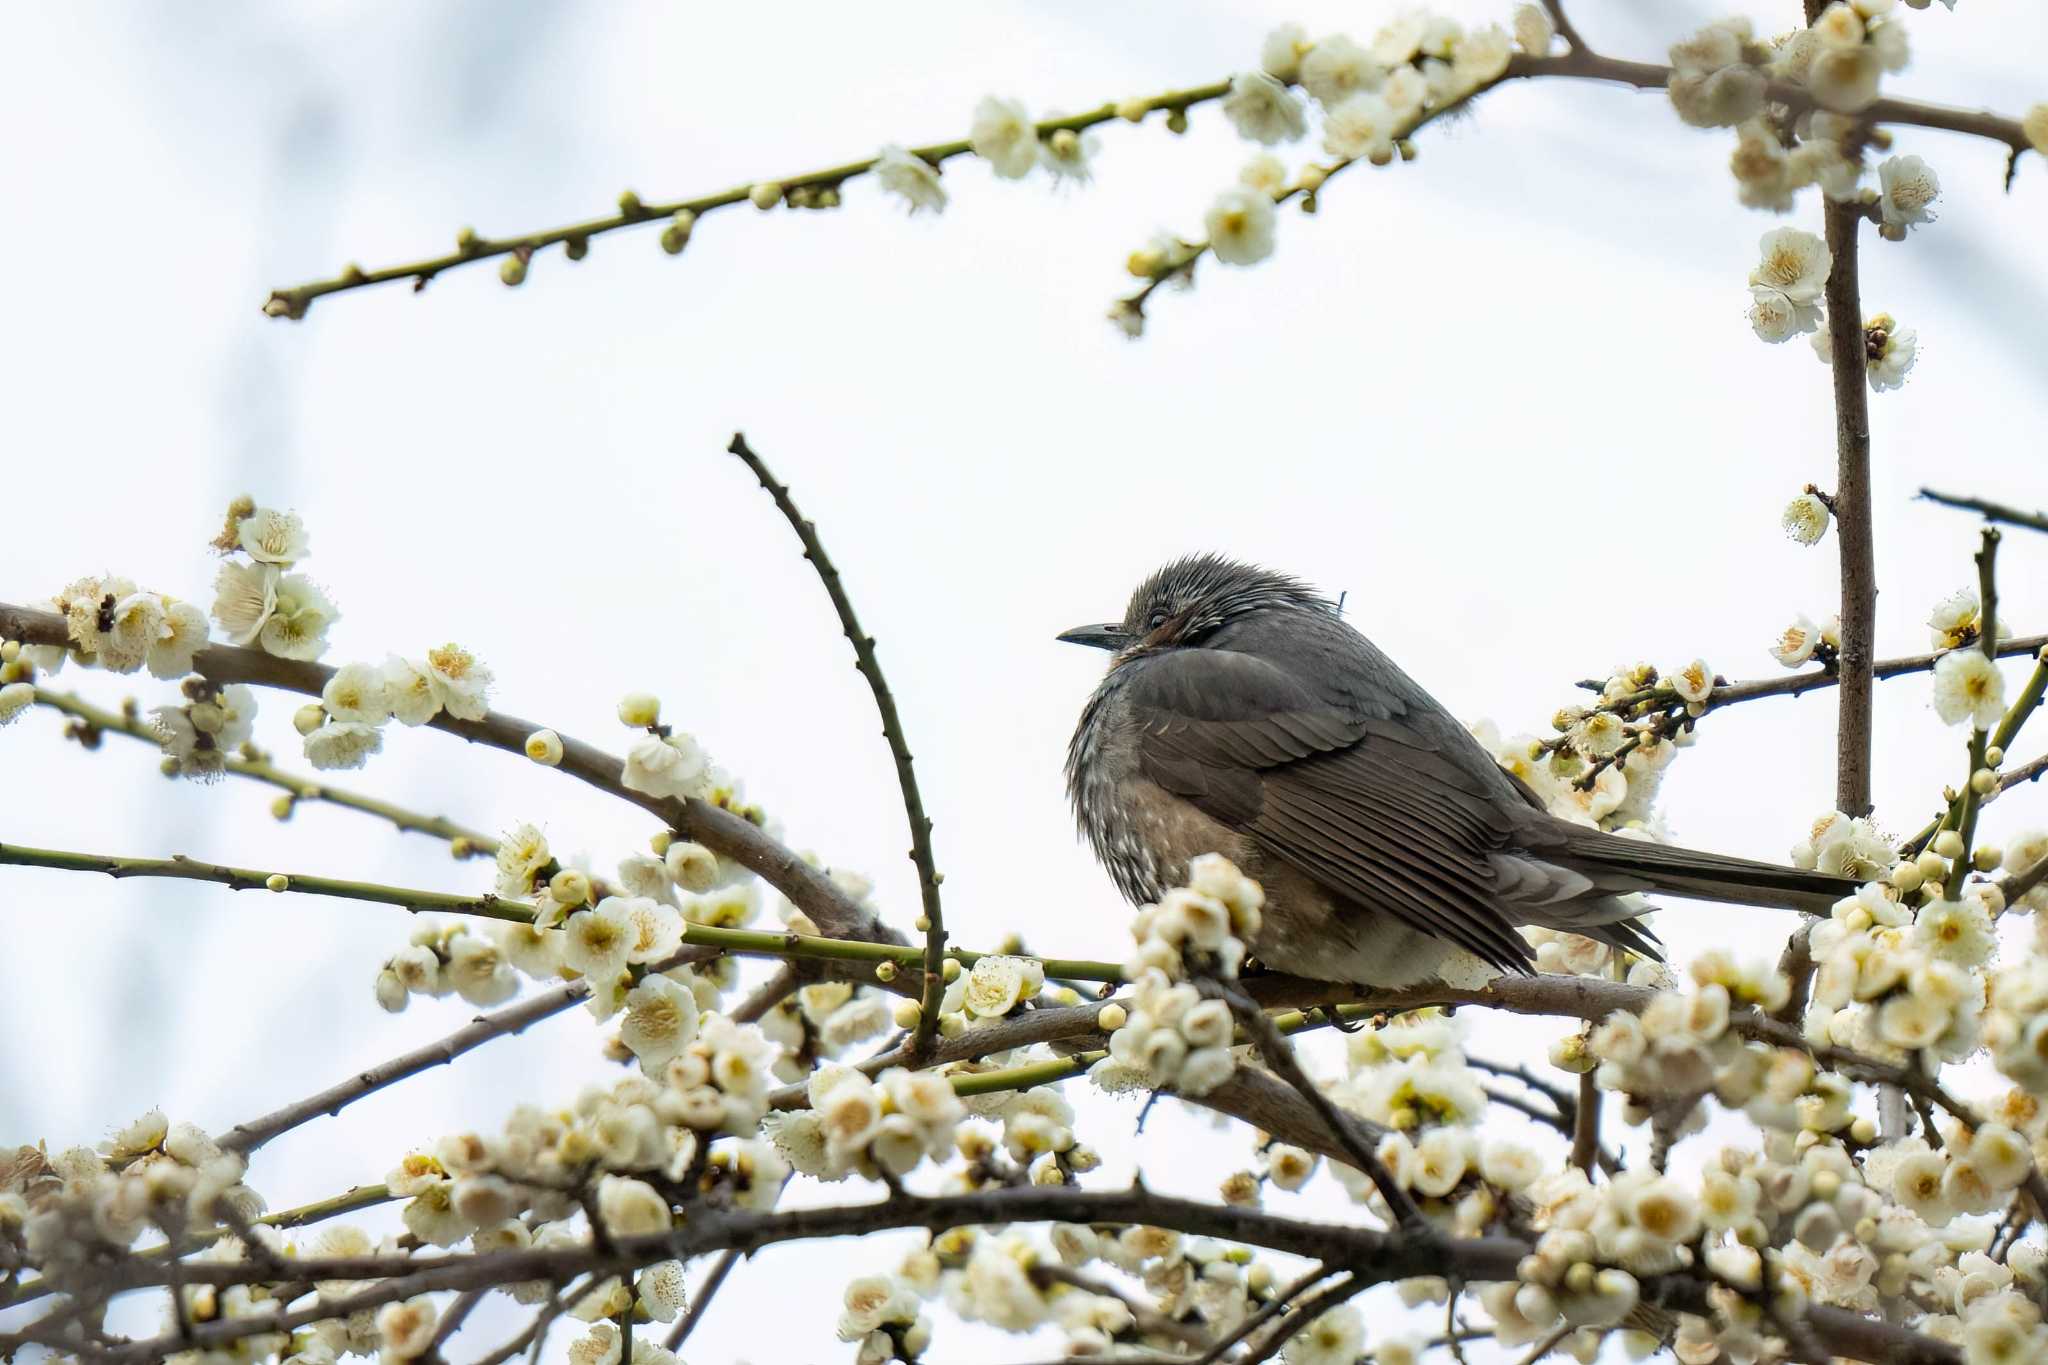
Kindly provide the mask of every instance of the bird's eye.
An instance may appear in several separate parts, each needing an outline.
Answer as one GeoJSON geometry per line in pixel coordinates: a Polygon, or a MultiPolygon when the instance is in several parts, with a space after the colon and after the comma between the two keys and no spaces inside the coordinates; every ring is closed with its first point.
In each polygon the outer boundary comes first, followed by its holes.
{"type": "Polygon", "coordinates": [[[1147,632],[1159,629],[1169,620],[1169,612],[1164,608],[1155,608],[1147,618],[1147,632]]]}

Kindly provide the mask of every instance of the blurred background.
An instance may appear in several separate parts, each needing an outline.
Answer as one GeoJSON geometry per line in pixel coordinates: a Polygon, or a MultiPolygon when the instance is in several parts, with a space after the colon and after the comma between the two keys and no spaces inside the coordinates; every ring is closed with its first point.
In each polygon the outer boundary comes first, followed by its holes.
{"type": "MultiPolygon", "coordinates": [[[[978,947],[1017,929],[1046,952],[1121,957],[1125,908],[1072,834],[1059,774],[1067,734],[1104,660],[1051,637],[1120,612],[1134,582],[1167,556],[1213,547],[1347,591],[1349,616],[1462,717],[1539,731],[1578,679],[1637,658],[1754,678],[1792,615],[1834,610],[1835,544],[1802,550],[1778,531],[1782,503],[1835,469],[1826,371],[1803,342],[1764,346],[1743,319],[1757,237],[1781,221],[1739,207],[1725,166],[1733,137],[1681,127],[1659,95],[1561,82],[1507,88],[1423,139],[1419,162],[1335,181],[1314,218],[1283,210],[1276,256],[1250,271],[1205,265],[1193,293],[1161,291],[1146,338],[1129,343],[1102,320],[1129,252],[1161,227],[1188,235],[1252,151],[1210,107],[1177,139],[1159,123],[1105,126],[1090,187],[1000,182],[972,159],[948,165],[949,209],[914,219],[866,180],[832,213],[722,211],[672,260],[647,228],[599,239],[580,265],[545,252],[516,291],[489,265],[320,301],[298,325],[261,315],[269,288],[446,251],[461,224],[497,235],[606,214],[622,187],[669,199],[960,135],[983,94],[1021,97],[1035,116],[1227,77],[1283,19],[1368,39],[1392,11],[1346,4],[715,6],[467,2],[21,8],[0,58],[5,306],[0,600],[27,601],[97,571],[210,601],[212,536],[233,495],[301,510],[313,532],[308,571],[341,605],[328,663],[460,640],[497,671],[496,705],[618,749],[617,697],[648,689],[781,819],[793,844],[873,875],[885,913],[906,926],[917,902],[891,767],[847,646],[787,527],[723,446],[742,427],[819,526],[879,647],[916,752],[957,942],[978,947]]],[[[370,981],[412,923],[378,907],[1,869],[0,1142],[92,1143],[152,1105],[216,1131],[453,1029],[474,1012],[454,997],[381,1014],[370,981]]],[[[1897,138],[1941,173],[1940,222],[1864,252],[1865,302],[1919,332],[1920,360],[1904,390],[1873,397],[1881,656],[1926,649],[1929,608],[1972,578],[1973,522],[1911,498],[1922,483],[2035,507],[2048,502],[2048,287],[2040,268],[2048,167],[2031,157],[2008,195],[2001,147],[1907,128],[1897,138]]],[[[333,808],[274,823],[265,787],[166,783],[140,744],[81,754],[40,711],[0,735],[0,840],[104,852],[194,857],[456,890],[483,890],[488,867],[333,808]]],[[[576,1011],[297,1132],[259,1156],[250,1179],[279,1208],[379,1179],[407,1149],[605,1076],[598,1028],[576,1011]]],[[[1833,699],[1827,694],[1717,714],[1666,778],[1662,808],[1683,843],[1777,859],[1832,802],[1833,699]]],[[[519,760],[393,726],[384,755],[347,783],[490,830],[528,819],[602,867],[646,844],[647,818],[519,760]]],[[[834,1360],[838,1284],[894,1256],[813,1245],[767,1252],[738,1272],[685,1351],[692,1362],[834,1360]]],[[[2048,12],[1977,0],[1908,16],[1916,56],[1898,91],[2015,114],[2040,98],[2048,12]]],[[[1250,1159],[1248,1137],[1162,1108],[1136,1141],[1134,1107],[1072,1089],[1115,1171],[1200,1195],[1250,1159]]],[[[1896,834],[1921,826],[1965,760],[1919,677],[1879,686],[1878,821],[1896,834]]],[[[1587,0],[1572,11],[1592,45],[1649,59],[1719,10],[1587,0]]],[[[1676,905],[1658,926],[1680,957],[1711,943],[1774,956],[1788,924],[1768,913],[1676,905]]],[[[2003,553],[2003,616],[2021,634],[2048,626],[2048,540],[2015,532],[2003,553]]],[[[943,1323],[934,1364],[1032,1359],[1052,1346],[943,1323]]],[[[1474,1021],[1474,1052],[1535,1057],[1564,1023],[1474,1021]]],[[[168,701],[170,685],[67,671],[58,681],[104,703],[168,701]]],[[[1987,816],[1992,839],[2048,819],[2048,794],[2023,788],[1987,816]]],[[[291,698],[268,695],[257,738],[297,765],[291,698]]],[[[1353,1216],[1327,1177],[1276,1208],[1353,1216]]],[[[481,1352],[514,1321],[495,1305],[461,1338],[481,1352]]],[[[1364,1302],[1380,1334],[1399,1313],[1385,1290],[1364,1302]]],[[[1790,0],[1754,15],[1766,33],[1796,21],[1790,0]]],[[[1506,20],[1506,5],[1452,4],[1467,21],[1506,20]]],[[[1786,221],[1819,231],[1811,197],[1786,221]]]]}

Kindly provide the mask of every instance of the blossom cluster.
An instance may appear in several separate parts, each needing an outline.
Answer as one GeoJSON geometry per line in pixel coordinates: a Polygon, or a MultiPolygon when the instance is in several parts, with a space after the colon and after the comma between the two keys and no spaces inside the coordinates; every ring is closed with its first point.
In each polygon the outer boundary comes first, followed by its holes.
{"type": "MultiPolygon", "coordinates": [[[[1152,286],[1165,281],[1189,282],[1194,264],[1205,251],[1225,265],[1248,266],[1269,258],[1275,247],[1276,204],[1300,196],[1304,210],[1314,212],[1316,195],[1330,175],[1360,161],[1383,167],[1414,150],[1404,140],[1418,125],[1465,102],[1503,78],[1517,49],[1534,56],[1548,52],[1555,34],[1543,9],[1525,4],[1517,9],[1512,33],[1496,24],[1468,30],[1451,18],[1416,9],[1393,19],[1364,44],[1342,32],[1311,40],[1299,24],[1284,24],[1264,39],[1257,68],[1234,75],[1221,108],[1240,137],[1264,149],[1299,142],[1311,133],[1311,109],[1318,115],[1324,161],[1308,160],[1293,172],[1271,151],[1257,153],[1234,184],[1220,192],[1204,215],[1205,241],[1195,244],[1167,232],[1128,256],[1128,271],[1152,286]]],[[[1119,301],[1110,311],[1110,320],[1132,338],[1143,333],[1142,296],[1119,301]]],[[[1123,111],[1133,122],[1143,118],[1151,106],[1139,100],[1123,111]]]]}
{"type": "MultiPolygon", "coordinates": [[[[1863,154],[1873,137],[1853,117],[1877,99],[1882,75],[1902,70],[1909,58],[1907,33],[1892,0],[1835,0],[1809,25],[1769,39],[1759,39],[1747,18],[1720,19],[1672,46],[1668,95],[1681,120],[1699,127],[1734,127],[1738,140],[1730,165],[1743,203],[1782,212],[1790,208],[1797,190],[1814,185],[1835,201],[1856,198],[1864,172],[1863,154]],[[1796,105],[1785,91],[1798,91],[1796,105]]],[[[1930,220],[1928,207],[1939,185],[1924,163],[1914,158],[1894,158],[1882,175],[1881,220],[1888,235],[1903,236],[1908,227],[1930,220]]]]}
{"type": "Polygon", "coordinates": [[[1099,1085],[1114,1090],[1137,1086],[1170,1087],[1188,1095],[1204,1095],[1228,1079],[1235,1067],[1233,1014],[1226,1000],[1205,996],[1187,977],[1233,979],[1246,954],[1246,943],[1259,933],[1264,895],[1261,888],[1220,854],[1203,854],[1190,861],[1185,885],[1168,891],[1157,904],[1142,907],[1132,919],[1131,931],[1139,946],[1123,969],[1133,988],[1129,1006],[1106,1006],[1103,1024],[1110,1032],[1108,1053],[1090,1072],[1099,1085]]]}

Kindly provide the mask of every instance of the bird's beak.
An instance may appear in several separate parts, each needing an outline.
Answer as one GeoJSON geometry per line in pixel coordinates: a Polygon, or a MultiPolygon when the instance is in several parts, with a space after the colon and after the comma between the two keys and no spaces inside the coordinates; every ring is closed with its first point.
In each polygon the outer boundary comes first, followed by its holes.
{"type": "Polygon", "coordinates": [[[1057,636],[1058,641],[1112,651],[1120,650],[1129,638],[1120,623],[1115,622],[1073,628],[1057,636]]]}

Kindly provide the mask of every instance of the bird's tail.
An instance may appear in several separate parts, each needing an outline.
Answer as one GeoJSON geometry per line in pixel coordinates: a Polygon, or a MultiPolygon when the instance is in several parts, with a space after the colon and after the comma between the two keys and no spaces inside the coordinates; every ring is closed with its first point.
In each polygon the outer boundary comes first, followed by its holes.
{"type": "Polygon", "coordinates": [[[1844,877],[1622,837],[1583,827],[1573,827],[1560,848],[1546,851],[1544,857],[1585,875],[1603,890],[1656,892],[1754,906],[1791,909],[1825,915],[1837,901],[1856,893],[1860,882],[1844,877]]]}

